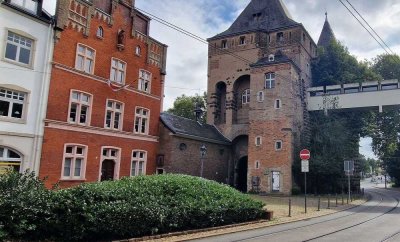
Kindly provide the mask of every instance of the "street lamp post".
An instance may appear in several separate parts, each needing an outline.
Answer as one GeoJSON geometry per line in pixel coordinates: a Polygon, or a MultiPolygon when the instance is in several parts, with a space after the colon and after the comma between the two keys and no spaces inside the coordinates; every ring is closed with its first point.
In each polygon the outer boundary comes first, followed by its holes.
{"type": "Polygon", "coordinates": [[[204,160],[205,155],[206,157],[207,149],[206,147],[203,143],[200,147],[200,153],[201,161],[201,165],[200,176],[203,177],[204,160]]]}

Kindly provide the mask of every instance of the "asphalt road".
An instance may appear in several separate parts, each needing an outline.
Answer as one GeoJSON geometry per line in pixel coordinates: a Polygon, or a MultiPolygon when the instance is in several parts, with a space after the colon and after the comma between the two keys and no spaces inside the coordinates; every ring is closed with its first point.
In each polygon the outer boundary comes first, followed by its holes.
{"type": "Polygon", "coordinates": [[[400,197],[400,192],[386,189],[373,188],[370,183],[365,186],[365,191],[370,197],[369,201],[357,207],[330,215],[298,222],[291,223],[252,230],[195,240],[193,241],[213,241],[217,242],[228,241],[280,241],[284,242],[299,241],[309,241],[362,242],[379,242],[383,241],[400,242],[400,207],[399,203],[400,197]]]}

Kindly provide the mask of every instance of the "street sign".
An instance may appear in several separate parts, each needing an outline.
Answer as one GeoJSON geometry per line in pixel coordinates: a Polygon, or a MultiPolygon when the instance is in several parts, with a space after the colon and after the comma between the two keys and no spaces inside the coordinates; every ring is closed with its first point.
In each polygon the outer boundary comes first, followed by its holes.
{"type": "Polygon", "coordinates": [[[309,160],[310,158],[310,151],[308,149],[304,149],[300,151],[300,158],[303,160],[309,160]]]}
{"type": "Polygon", "coordinates": [[[345,161],[344,162],[344,170],[346,173],[347,174],[352,174],[354,170],[354,161],[352,160],[347,160],[345,161]]]}
{"type": "Polygon", "coordinates": [[[301,163],[301,171],[304,172],[309,172],[309,160],[302,160],[301,163]]]}

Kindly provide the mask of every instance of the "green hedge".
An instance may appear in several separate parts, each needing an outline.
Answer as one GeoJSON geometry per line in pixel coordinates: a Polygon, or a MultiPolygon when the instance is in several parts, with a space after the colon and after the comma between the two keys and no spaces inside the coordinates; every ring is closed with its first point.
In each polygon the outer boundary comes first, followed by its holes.
{"type": "MultiPolygon", "coordinates": [[[[0,214],[0,226],[4,225],[3,229],[11,238],[69,240],[81,241],[86,240],[101,240],[118,239],[135,237],[191,229],[202,228],[254,220],[264,216],[263,203],[252,199],[230,187],[200,178],[182,175],[159,175],[155,176],[142,176],[113,181],[97,183],[87,183],[73,188],[54,191],[47,191],[36,179],[34,192],[21,193],[21,198],[25,196],[35,200],[30,194],[39,193],[38,201],[30,201],[31,206],[22,217],[36,218],[27,222],[34,227],[30,229],[23,227],[20,233],[14,233],[10,229],[21,226],[9,220],[3,221],[4,215],[0,214]]],[[[0,184],[2,193],[9,191],[15,195],[14,190],[0,184]]],[[[15,212],[14,207],[6,210],[5,218],[15,212]]],[[[0,212],[8,204],[0,201],[0,212]]],[[[18,205],[18,211],[22,211],[28,204],[18,205]]]]}

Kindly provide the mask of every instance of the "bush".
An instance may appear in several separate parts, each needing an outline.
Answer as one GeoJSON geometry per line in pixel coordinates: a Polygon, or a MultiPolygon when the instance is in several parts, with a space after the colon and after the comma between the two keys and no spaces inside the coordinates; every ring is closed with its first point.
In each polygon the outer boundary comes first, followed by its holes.
{"type": "MultiPolygon", "coordinates": [[[[73,188],[56,191],[52,191],[50,197],[45,205],[46,209],[38,209],[45,212],[49,206],[52,213],[41,213],[37,223],[43,219],[47,221],[45,231],[40,225],[36,228],[53,240],[70,240],[79,241],[120,239],[191,229],[202,228],[254,220],[264,216],[263,203],[252,199],[247,195],[241,193],[230,187],[200,178],[182,175],[158,175],[156,176],[143,176],[123,179],[118,181],[110,181],[98,183],[87,183],[73,188]]],[[[4,228],[5,232],[9,232],[8,228],[4,228]]]]}
{"type": "Polygon", "coordinates": [[[36,178],[34,173],[27,173],[21,174],[13,172],[9,172],[4,175],[0,175],[0,240],[8,237],[16,239],[20,238],[29,239],[35,239],[44,236],[41,232],[45,227],[46,222],[49,221],[51,211],[50,204],[51,192],[46,189],[42,180],[36,178]]]}

